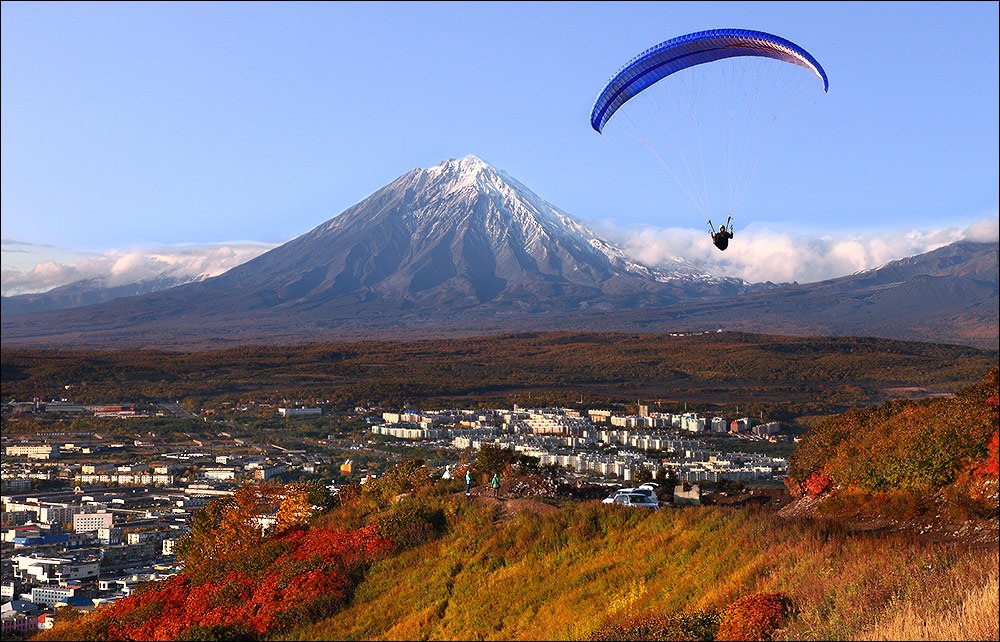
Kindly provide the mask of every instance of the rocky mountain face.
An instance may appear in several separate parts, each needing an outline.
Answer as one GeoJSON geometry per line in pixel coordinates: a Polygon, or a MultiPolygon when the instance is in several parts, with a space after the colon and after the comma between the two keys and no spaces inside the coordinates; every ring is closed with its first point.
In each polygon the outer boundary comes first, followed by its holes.
{"type": "Polygon", "coordinates": [[[414,169],[313,230],[219,276],[156,292],[61,311],[16,315],[3,308],[3,346],[30,345],[204,347],[242,343],[303,341],[409,333],[438,335],[552,329],[664,331],[719,328],[793,334],[869,334],[899,338],[900,323],[927,328],[916,334],[927,340],[947,339],[961,325],[975,343],[991,333],[996,345],[997,244],[957,244],[860,274],[803,286],[756,287],[740,280],[709,275],[682,259],[656,268],[640,264],[508,175],[472,155],[425,169],[414,169]],[[942,308],[955,313],[941,326],[942,308]],[[965,315],[957,326],[954,315],[965,315]]]}

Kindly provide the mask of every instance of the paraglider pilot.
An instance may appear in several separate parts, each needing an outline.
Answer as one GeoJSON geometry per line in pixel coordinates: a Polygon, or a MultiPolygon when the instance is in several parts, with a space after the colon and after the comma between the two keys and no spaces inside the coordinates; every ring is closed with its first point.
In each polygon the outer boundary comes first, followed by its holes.
{"type": "MultiPolygon", "coordinates": [[[[729,240],[733,238],[733,234],[730,227],[728,231],[726,225],[720,225],[718,232],[714,232],[714,226],[712,226],[711,221],[709,221],[712,231],[710,233],[713,243],[720,251],[724,251],[727,249],[729,240]]],[[[731,222],[731,216],[729,220],[731,222]]]]}

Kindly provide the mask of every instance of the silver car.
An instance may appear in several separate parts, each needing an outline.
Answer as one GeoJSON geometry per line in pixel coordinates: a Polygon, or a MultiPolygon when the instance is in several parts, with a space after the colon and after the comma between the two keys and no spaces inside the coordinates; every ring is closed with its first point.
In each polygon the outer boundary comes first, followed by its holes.
{"type": "Polygon", "coordinates": [[[618,495],[615,497],[612,503],[618,505],[633,507],[649,508],[655,510],[659,510],[659,502],[654,498],[642,493],[627,493],[618,495]]]}

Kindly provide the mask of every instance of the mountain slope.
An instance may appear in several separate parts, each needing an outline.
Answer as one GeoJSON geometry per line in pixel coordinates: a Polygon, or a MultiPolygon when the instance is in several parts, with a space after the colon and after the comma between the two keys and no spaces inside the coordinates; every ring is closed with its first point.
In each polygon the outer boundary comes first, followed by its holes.
{"type": "Polygon", "coordinates": [[[512,178],[471,155],[426,169],[413,169],[338,216],[307,233],[218,277],[164,291],[34,318],[4,318],[4,342],[63,340],[80,332],[96,340],[146,345],[188,341],[199,334],[221,341],[303,337],[328,328],[342,329],[351,325],[386,329],[451,319],[460,324],[475,319],[600,310],[614,310],[671,303],[695,295],[732,294],[748,287],[742,280],[713,277],[680,260],[665,270],[641,265],[512,178]]]}
{"type": "Polygon", "coordinates": [[[695,327],[724,327],[731,330],[759,332],[778,327],[788,333],[842,336],[859,335],[923,341],[956,343],[991,348],[997,346],[1000,303],[998,296],[998,244],[961,241],[924,254],[894,261],[878,268],[831,280],[805,285],[784,285],[685,310],[685,320],[695,327]]]}

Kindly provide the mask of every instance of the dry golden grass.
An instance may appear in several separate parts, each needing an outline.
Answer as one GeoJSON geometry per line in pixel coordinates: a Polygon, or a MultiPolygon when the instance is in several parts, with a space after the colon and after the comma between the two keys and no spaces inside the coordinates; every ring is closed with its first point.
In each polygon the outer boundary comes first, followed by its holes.
{"type": "Polygon", "coordinates": [[[284,635],[282,639],[588,639],[607,624],[637,617],[715,611],[750,593],[777,592],[790,598],[793,610],[777,639],[922,639],[916,625],[927,631],[925,639],[996,639],[997,553],[923,541],[903,535],[852,533],[831,523],[782,520],[773,513],[708,507],[647,513],[588,504],[571,505],[549,515],[520,514],[506,521],[486,507],[461,504],[449,511],[449,532],[436,541],[375,564],[359,587],[352,604],[330,619],[304,625],[284,635]]]}
{"type": "Polygon", "coordinates": [[[998,574],[999,556],[993,554],[990,572],[978,583],[970,584],[969,570],[960,571],[956,569],[948,575],[947,581],[940,583],[929,583],[925,593],[888,611],[886,619],[862,635],[861,640],[1000,640],[1000,578],[998,574]]]}

